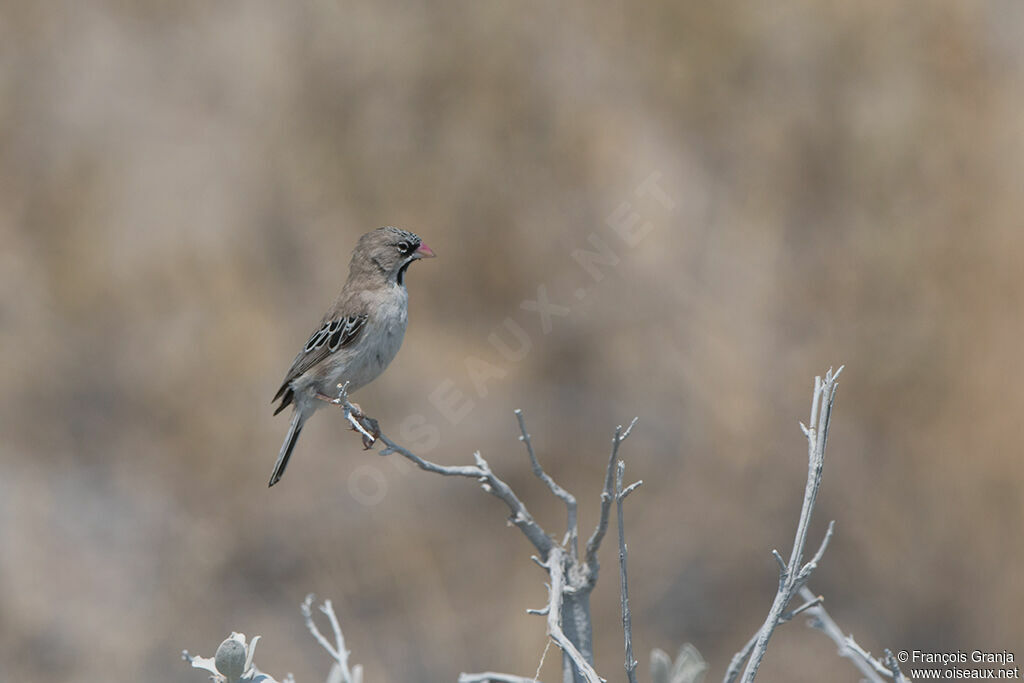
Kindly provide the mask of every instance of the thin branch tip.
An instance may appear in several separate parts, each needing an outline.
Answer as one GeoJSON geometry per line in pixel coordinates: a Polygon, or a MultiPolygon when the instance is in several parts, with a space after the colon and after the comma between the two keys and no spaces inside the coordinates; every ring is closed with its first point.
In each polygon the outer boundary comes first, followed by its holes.
{"type": "Polygon", "coordinates": [[[630,435],[639,418],[637,415],[631,421],[628,426],[618,439],[620,443],[626,440],[630,435]]]}
{"type": "Polygon", "coordinates": [[[818,596],[805,602],[796,608],[784,614],[782,619],[785,621],[790,621],[797,616],[806,611],[820,605],[823,601],[823,596],[818,596]]]}
{"type": "Polygon", "coordinates": [[[780,568],[780,569],[784,574],[787,570],[787,566],[784,559],[780,553],[777,549],[773,549],[772,554],[780,568]]]}
{"type": "Polygon", "coordinates": [[[619,460],[617,464],[615,482],[619,552],[620,578],[620,595],[625,655],[624,669],[627,675],[628,683],[637,683],[635,672],[637,664],[633,653],[632,634],[632,622],[629,602],[627,565],[628,561],[628,549],[625,537],[624,511],[623,504],[625,498],[640,482],[636,483],[623,490],[623,479],[625,468],[625,461],[619,460]]]}
{"type": "Polygon", "coordinates": [[[802,507],[788,563],[777,550],[771,551],[780,569],[779,585],[770,610],[763,624],[741,651],[735,655],[726,674],[725,683],[731,683],[738,678],[744,661],[746,665],[742,677],[743,683],[752,683],[765,654],[771,636],[778,624],[791,620],[795,615],[818,606],[821,600],[812,595],[805,604],[791,610],[786,609],[796,592],[802,589],[821,560],[834,531],[834,520],[830,524],[818,549],[806,563],[802,563],[812,515],[820,488],[824,457],[836,388],[835,381],[842,369],[842,365],[838,371],[829,368],[824,379],[815,375],[809,424],[798,423],[808,442],[808,465],[802,507]]]}
{"type": "MultiPolygon", "coordinates": [[[[563,653],[577,683],[602,683],[592,664],[592,627],[589,614],[589,596],[597,579],[597,551],[606,532],[612,503],[618,502],[621,529],[622,503],[626,496],[644,483],[641,479],[624,488],[622,479],[625,463],[617,458],[619,446],[630,435],[638,420],[635,416],[625,428],[621,424],[616,428],[608,458],[605,485],[601,492],[600,520],[587,542],[585,558],[580,556],[577,502],[574,496],[560,486],[544,471],[534,449],[522,409],[513,410],[519,427],[517,440],[525,445],[533,473],[566,505],[568,521],[564,540],[559,544],[557,535],[547,533],[535,520],[510,486],[493,472],[480,450],[472,452],[474,465],[441,465],[421,457],[382,434],[377,438],[384,444],[381,453],[397,453],[424,470],[436,474],[474,479],[483,490],[500,499],[508,508],[508,524],[517,526],[538,551],[530,559],[548,573],[548,604],[540,609],[526,609],[527,614],[545,616],[549,638],[563,653]],[[587,613],[579,612],[582,604],[587,613]],[[568,619],[564,628],[562,619],[568,619]]],[[[302,607],[307,615],[307,626],[321,644],[340,663],[348,657],[330,601],[325,601],[320,609],[331,621],[338,645],[331,645],[313,622],[311,609],[315,596],[310,593],[302,607]]],[[[459,680],[464,682],[537,683],[536,678],[530,679],[504,674],[461,674],[459,680]]],[[[637,663],[630,651],[626,664],[627,672],[632,683],[637,663]]],[[[343,396],[347,419],[363,433],[348,402],[343,396]]],[[[625,542],[623,534],[620,560],[625,561],[625,542]]],[[[340,683],[353,683],[345,679],[340,683]]]]}
{"type": "Polygon", "coordinates": [[[643,480],[639,480],[624,488],[618,495],[619,500],[623,500],[631,493],[636,489],[643,484],[643,480]]]}

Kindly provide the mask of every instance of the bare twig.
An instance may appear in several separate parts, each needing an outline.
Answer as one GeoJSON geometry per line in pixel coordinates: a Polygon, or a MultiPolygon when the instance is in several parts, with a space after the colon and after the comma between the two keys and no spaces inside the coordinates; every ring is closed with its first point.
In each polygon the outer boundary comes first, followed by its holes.
{"type": "Polygon", "coordinates": [[[736,653],[731,660],[723,680],[728,683],[734,682],[740,674],[744,663],[747,660],[757,641],[760,631],[758,631],[751,637],[741,650],[736,653]]]}
{"type": "Polygon", "coordinates": [[[628,437],[636,423],[638,418],[635,417],[624,431],[620,424],[616,429],[612,441],[612,445],[606,472],[605,482],[601,497],[601,503],[599,521],[594,531],[586,543],[585,565],[589,585],[596,583],[599,566],[596,555],[607,529],[610,510],[614,497],[614,473],[619,447],[628,437]]]}
{"type": "MultiPolygon", "coordinates": [[[[849,650],[856,654],[860,659],[864,660],[872,671],[880,673],[887,677],[892,677],[892,673],[887,666],[872,656],[870,652],[861,647],[851,636],[847,636],[846,641],[849,650]]],[[[880,678],[877,680],[885,680],[880,678]]]]}
{"type": "MultiPolygon", "coordinates": [[[[836,644],[840,656],[848,658],[866,679],[871,683],[884,683],[883,675],[888,678],[892,676],[883,664],[874,658],[853,641],[852,636],[845,636],[841,630],[823,606],[819,603],[807,609],[809,625],[825,634],[836,644]]],[[[815,596],[813,592],[805,586],[800,589],[800,596],[807,600],[815,596]]]]}
{"type": "MultiPolygon", "coordinates": [[[[568,521],[565,548],[554,541],[533,518],[509,486],[492,472],[488,464],[478,452],[474,454],[475,465],[445,466],[424,459],[382,434],[377,437],[384,445],[381,455],[397,453],[424,470],[444,476],[458,476],[476,479],[485,491],[502,500],[511,512],[510,521],[524,533],[538,551],[538,557],[532,558],[552,576],[549,588],[549,604],[544,608],[528,612],[546,615],[549,635],[563,652],[563,677],[576,683],[596,683],[600,680],[593,668],[592,627],[589,598],[597,579],[598,564],[596,554],[607,528],[609,511],[614,498],[614,466],[620,445],[629,435],[636,422],[635,418],[624,431],[621,426],[616,430],[601,500],[600,520],[586,547],[586,562],[581,562],[578,556],[578,521],[576,499],[543,471],[536,456],[521,411],[516,411],[521,433],[520,439],[525,444],[533,471],[567,507],[568,521]]],[[[623,497],[637,487],[638,482],[622,491],[623,497]]]]}
{"type": "MultiPolygon", "coordinates": [[[[875,658],[854,640],[853,635],[845,635],[823,606],[818,605],[809,609],[809,625],[825,634],[838,646],[838,655],[849,658],[870,683],[886,683],[886,678],[891,678],[897,683],[904,683],[908,680],[901,671],[897,661],[890,650],[886,649],[884,659],[875,658]]],[[[813,595],[808,588],[804,587],[800,590],[802,596],[813,595]]]]}
{"type": "Polygon", "coordinates": [[[386,447],[381,454],[398,453],[415,464],[423,470],[445,476],[457,476],[477,479],[484,490],[503,501],[511,512],[510,521],[521,530],[539,552],[542,560],[546,560],[551,548],[554,544],[552,540],[533,518],[509,486],[492,472],[488,464],[478,452],[474,453],[477,465],[443,466],[423,459],[392,440],[382,433],[378,438],[386,447]]]}
{"type": "Polygon", "coordinates": [[[807,581],[821,559],[833,532],[834,522],[830,523],[829,528],[818,550],[807,563],[802,564],[812,514],[821,482],[825,450],[838,378],[843,368],[836,370],[829,369],[824,378],[816,377],[813,396],[809,428],[801,424],[801,428],[808,441],[808,472],[801,512],[793,545],[788,563],[783,561],[781,555],[775,550],[774,555],[780,566],[779,586],[767,618],[753,639],[733,659],[724,679],[725,683],[735,681],[743,661],[748,661],[742,677],[743,683],[752,683],[766,652],[769,639],[777,625],[785,620],[786,608],[794,595],[807,581]]]}
{"type": "Polygon", "coordinates": [[[317,641],[331,656],[334,660],[340,660],[343,656],[326,638],[321,632],[313,619],[311,607],[315,596],[309,593],[301,606],[301,609],[305,622],[307,628],[317,641]]]}
{"type": "Polygon", "coordinates": [[[814,607],[820,605],[823,601],[823,596],[817,596],[801,604],[800,606],[783,614],[782,621],[790,621],[801,614],[814,607]]]}
{"type": "Polygon", "coordinates": [[[320,605],[319,610],[327,616],[333,632],[335,643],[331,644],[318,628],[312,616],[312,605],[315,598],[313,594],[308,594],[302,604],[301,609],[307,628],[317,641],[331,656],[335,660],[341,683],[357,683],[361,678],[361,668],[357,666],[350,670],[348,660],[350,653],[346,648],[343,634],[330,599],[326,600],[320,605]]]}
{"type": "Polygon", "coordinates": [[[578,519],[577,512],[578,506],[575,497],[554,481],[542,468],[535,454],[530,435],[527,431],[523,414],[520,409],[515,409],[515,413],[521,433],[519,440],[525,444],[533,473],[543,482],[545,483],[554,495],[564,501],[567,511],[567,527],[565,536],[562,543],[568,545],[571,556],[574,561],[578,558],[578,519]]]}
{"type": "Polygon", "coordinates": [[[620,459],[616,465],[615,486],[615,497],[617,509],[618,537],[619,541],[620,591],[625,653],[625,662],[624,666],[629,683],[637,683],[635,672],[638,664],[634,657],[632,641],[631,616],[629,605],[627,566],[627,547],[625,541],[623,502],[626,497],[643,482],[639,481],[624,489],[623,482],[625,463],[620,459]]]}

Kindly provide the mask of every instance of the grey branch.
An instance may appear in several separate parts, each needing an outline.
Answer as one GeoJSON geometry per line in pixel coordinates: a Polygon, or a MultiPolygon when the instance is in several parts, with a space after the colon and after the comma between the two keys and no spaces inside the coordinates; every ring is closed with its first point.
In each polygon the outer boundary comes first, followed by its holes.
{"type": "MultiPolygon", "coordinates": [[[[424,459],[382,434],[378,438],[385,446],[380,455],[397,453],[426,471],[447,476],[458,476],[476,479],[485,491],[502,500],[511,512],[510,521],[524,533],[538,551],[538,557],[532,558],[548,572],[550,577],[548,606],[527,612],[546,616],[549,637],[563,651],[563,680],[575,683],[596,683],[600,681],[593,667],[592,632],[589,598],[597,579],[598,564],[596,554],[607,528],[610,508],[616,494],[614,487],[614,468],[621,443],[627,438],[636,422],[636,417],[624,431],[621,426],[617,428],[613,439],[604,488],[601,495],[600,520],[586,547],[586,560],[581,562],[578,556],[578,520],[576,499],[544,472],[537,457],[521,411],[515,411],[521,434],[520,439],[525,445],[533,472],[567,507],[567,529],[563,545],[559,545],[533,518],[509,486],[493,473],[479,452],[475,453],[476,465],[445,466],[424,459]]],[[[621,491],[622,499],[637,487],[639,482],[621,491]]],[[[342,404],[348,410],[353,409],[345,400],[342,404]]],[[[478,677],[486,674],[464,674],[478,677]]]]}
{"type": "Polygon", "coordinates": [[[547,633],[563,652],[572,662],[577,672],[589,683],[602,683],[602,679],[597,674],[593,667],[576,646],[566,635],[562,628],[561,619],[563,594],[565,590],[565,558],[563,549],[556,545],[551,548],[547,563],[550,578],[549,591],[549,600],[547,616],[547,633]]]}
{"type": "MultiPolygon", "coordinates": [[[[476,479],[485,491],[505,503],[511,513],[510,519],[536,548],[539,555],[531,558],[549,574],[548,603],[543,609],[528,612],[545,616],[548,637],[563,651],[563,680],[575,683],[604,683],[594,670],[591,643],[592,627],[590,615],[589,596],[597,577],[597,551],[607,528],[610,505],[614,498],[618,504],[618,516],[623,610],[626,650],[626,669],[631,683],[636,683],[628,599],[622,502],[642,481],[623,488],[622,479],[624,465],[620,460],[613,488],[613,470],[620,445],[629,435],[637,420],[633,420],[627,429],[616,428],[601,503],[600,522],[588,542],[586,564],[581,564],[578,554],[578,523],[576,499],[545,473],[537,458],[521,412],[515,412],[533,472],[567,507],[567,530],[563,545],[557,544],[534,519],[507,483],[494,474],[479,452],[474,453],[475,465],[444,466],[424,459],[382,434],[376,438],[367,432],[358,418],[362,413],[347,400],[346,385],[341,385],[337,398],[320,397],[328,402],[343,408],[345,419],[371,443],[379,439],[385,446],[380,455],[397,453],[424,470],[436,474],[476,479]]],[[[349,667],[349,655],[342,631],[330,599],[318,607],[330,624],[334,642],[324,635],[313,618],[314,595],[308,594],[301,607],[307,629],[334,660],[327,683],[362,683],[362,669],[359,665],[349,667]]],[[[252,663],[252,655],[258,636],[247,647],[243,634],[233,634],[218,650],[217,658],[200,658],[183,651],[183,657],[195,667],[207,670],[218,680],[227,678],[217,667],[222,658],[236,680],[242,675],[273,683],[273,679],[259,672],[252,663]],[[221,652],[230,650],[229,657],[221,652]]],[[[460,674],[459,683],[540,683],[537,679],[491,672],[460,674]]],[[[294,682],[289,674],[285,682],[294,682]]]]}
{"type": "Polygon", "coordinates": [[[577,502],[574,496],[554,481],[542,468],[535,454],[530,435],[527,430],[521,409],[516,409],[515,413],[521,433],[519,440],[525,444],[533,473],[543,482],[545,483],[554,495],[564,501],[567,511],[567,527],[563,545],[568,544],[572,559],[576,560],[578,556],[578,529],[577,502]]]}
{"type": "MultiPolygon", "coordinates": [[[[837,646],[839,655],[849,659],[869,683],[885,683],[883,676],[891,677],[890,673],[882,663],[872,657],[857,644],[850,635],[846,637],[824,607],[819,604],[811,607],[806,611],[809,617],[808,623],[811,627],[819,630],[831,639],[837,646]]],[[[805,586],[800,589],[800,595],[806,599],[814,594],[805,586]]]]}
{"type": "Polygon", "coordinates": [[[757,641],[760,630],[750,638],[741,650],[734,655],[727,670],[723,680],[728,683],[734,682],[740,674],[744,663],[747,660],[757,641]]]}
{"type": "Polygon", "coordinates": [[[820,605],[823,601],[823,596],[817,596],[808,600],[798,607],[788,612],[784,613],[782,620],[784,621],[788,621],[816,606],[820,605]]]}
{"type": "Polygon", "coordinates": [[[382,433],[378,438],[387,446],[380,454],[398,453],[415,464],[423,470],[445,476],[457,476],[477,479],[484,490],[503,501],[511,512],[510,521],[521,530],[539,552],[542,560],[546,560],[554,544],[551,538],[536,522],[523,504],[508,485],[491,471],[489,465],[479,452],[473,453],[477,465],[444,466],[425,460],[393,441],[382,433]]]}
{"type": "MultiPolygon", "coordinates": [[[[740,674],[744,663],[749,656],[757,641],[760,631],[758,631],[751,637],[741,650],[734,655],[726,672],[725,680],[735,680],[740,674]]],[[[808,611],[815,606],[821,603],[822,598],[814,596],[798,607],[788,612],[784,612],[780,618],[780,623],[784,623],[790,621],[800,614],[808,611]]]]}
{"type": "Polygon", "coordinates": [[[327,616],[333,632],[334,644],[330,643],[317,626],[312,616],[312,605],[315,598],[313,594],[308,594],[301,606],[301,611],[307,628],[317,641],[331,656],[336,662],[328,680],[340,683],[362,683],[362,668],[357,665],[350,670],[348,660],[350,653],[346,648],[343,634],[339,623],[330,600],[326,600],[319,606],[319,610],[327,616]]]}
{"type": "MultiPolygon", "coordinates": [[[[849,659],[870,683],[886,683],[886,678],[891,678],[898,683],[903,683],[907,681],[891,651],[887,649],[885,658],[881,660],[874,657],[854,640],[853,635],[845,635],[823,606],[818,605],[809,609],[809,625],[825,634],[837,645],[839,655],[849,659]]],[[[810,590],[805,587],[800,590],[802,596],[812,595],[810,590]]]]}
{"type": "Polygon", "coordinates": [[[625,463],[619,459],[616,466],[615,485],[615,496],[617,511],[620,575],[620,592],[624,638],[625,658],[624,666],[629,683],[637,683],[636,674],[637,663],[633,651],[631,625],[631,615],[629,606],[627,564],[627,548],[625,540],[623,500],[643,482],[639,481],[623,489],[623,480],[625,463]]]}
{"type": "Polygon", "coordinates": [[[610,510],[614,497],[614,471],[620,445],[627,439],[639,418],[635,417],[624,431],[621,425],[617,427],[612,440],[612,445],[606,472],[605,482],[601,497],[601,503],[599,521],[594,531],[586,544],[585,564],[588,584],[592,586],[596,582],[599,566],[597,559],[597,553],[607,529],[610,510]]]}
{"type": "Polygon", "coordinates": [[[801,512],[789,561],[785,562],[776,550],[774,554],[780,566],[779,586],[766,620],[752,639],[734,656],[724,679],[725,683],[735,682],[744,659],[747,663],[742,678],[743,683],[752,683],[766,652],[769,640],[776,627],[795,612],[787,613],[786,608],[796,592],[805,584],[821,559],[833,532],[834,522],[830,522],[828,530],[817,551],[807,563],[802,563],[812,514],[821,482],[825,451],[838,378],[844,367],[840,367],[835,373],[830,367],[823,380],[819,375],[815,380],[809,428],[801,424],[801,428],[807,439],[808,447],[808,472],[801,512]]]}

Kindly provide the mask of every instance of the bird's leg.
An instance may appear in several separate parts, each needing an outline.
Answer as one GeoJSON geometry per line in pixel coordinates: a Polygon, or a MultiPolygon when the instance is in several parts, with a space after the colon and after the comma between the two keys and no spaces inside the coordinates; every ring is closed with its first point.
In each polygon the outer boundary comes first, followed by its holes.
{"type": "Polygon", "coordinates": [[[365,430],[359,430],[362,434],[362,443],[365,450],[369,450],[380,436],[381,432],[377,420],[368,416],[362,415],[359,420],[365,430]]]}
{"type": "MultiPolygon", "coordinates": [[[[352,430],[360,432],[364,449],[370,449],[381,435],[378,421],[364,414],[360,406],[354,402],[348,401],[349,420],[352,430]]],[[[334,398],[316,391],[315,397],[333,405],[342,405],[347,402],[343,394],[334,398]]]]}
{"type": "Polygon", "coordinates": [[[359,406],[355,404],[350,404],[351,408],[349,411],[349,420],[352,431],[357,431],[361,434],[363,447],[367,450],[371,448],[380,436],[380,428],[377,420],[364,414],[359,406]]]}

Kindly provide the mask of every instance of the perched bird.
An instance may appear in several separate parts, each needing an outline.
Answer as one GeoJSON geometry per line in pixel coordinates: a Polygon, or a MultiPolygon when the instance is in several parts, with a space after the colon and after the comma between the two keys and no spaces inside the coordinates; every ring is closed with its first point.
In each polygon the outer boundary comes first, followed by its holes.
{"type": "Polygon", "coordinates": [[[292,420],[269,482],[270,487],[279,481],[287,465],[305,421],[318,409],[337,397],[338,386],[346,383],[349,392],[359,389],[377,378],[394,358],[402,342],[406,328],[408,295],[404,282],[405,271],[414,260],[435,257],[434,252],[414,233],[393,227],[382,227],[365,234],[359,239],[351,259],[348,277],[339,295],[303,348],[295,358],[273,400],[281,399],[274,415],[294,404],[292,420]]]}

